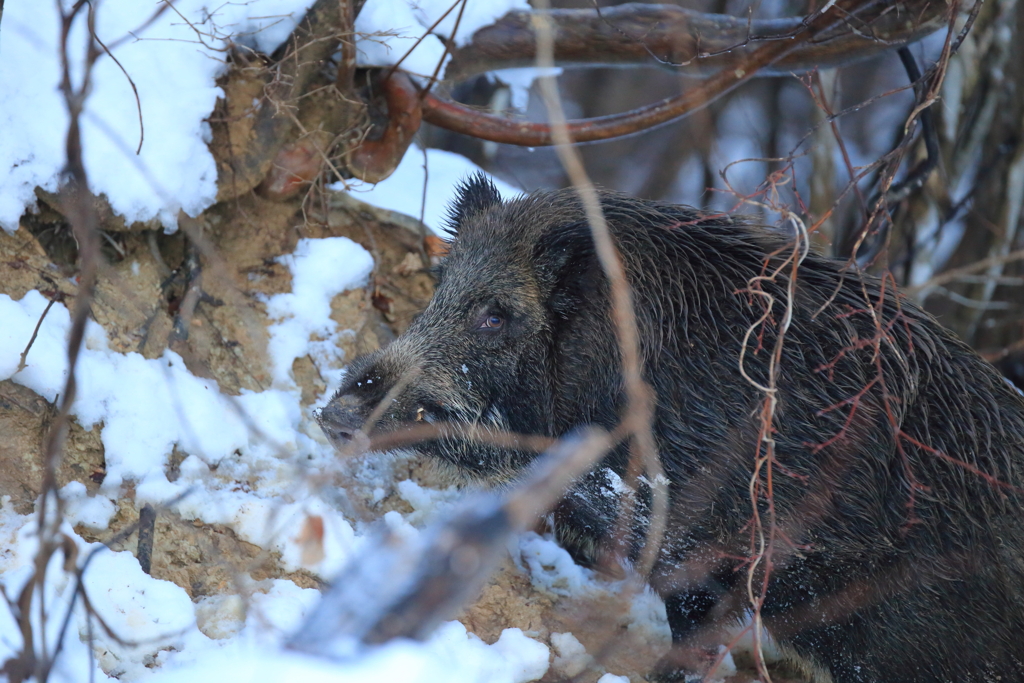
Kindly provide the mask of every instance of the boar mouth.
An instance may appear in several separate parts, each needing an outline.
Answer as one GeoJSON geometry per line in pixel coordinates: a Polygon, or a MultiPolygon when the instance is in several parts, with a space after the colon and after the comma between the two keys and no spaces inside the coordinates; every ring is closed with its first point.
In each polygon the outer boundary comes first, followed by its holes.
{"type": "Polygon", "coordinates": [[[368,404],[357,396],[339,392],[327,405],[313,412],[314,418],[330,443],[340,451],[351,452],[355,441],[360,441],[361,450],[370,450],[369,438],[386,434],[391,434],[412,428],[427,432],[433,427],[437,432],[423,435],[425,441],[456,437],[467,427],[472,427],[480,424],[480,414],[468,415],[457,407],[447,407],[438,402],[421,400],[413,403],[413,407],[396,414],[382,408],[380,404],[368,404]]]}
{"type": "Polygon", "coordinates": [[[313,415],[321,430],[335,449],[341,451],[347,451],[352,449],[354,441],[358,440],[361,434],[365,440],[363,429],[367,416],[364,412],[361,402],[349,395],[336,395],[325,407],[314,411],[313,415]]]}

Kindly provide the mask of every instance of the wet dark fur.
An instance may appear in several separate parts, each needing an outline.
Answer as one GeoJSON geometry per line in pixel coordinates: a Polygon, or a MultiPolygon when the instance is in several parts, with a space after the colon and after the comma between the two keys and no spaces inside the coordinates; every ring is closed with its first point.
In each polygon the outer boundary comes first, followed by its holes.
{"type": "MultiPolygon", "coordinates": [[[[842,265],[811,253],[798,271],[795,316],[784,343],[774,435],[778,459],[772,476],[780,539],[762,615],[769,632],[819,681],[1024,681],[1024,521],[1018,487],[1024,487],[1024,401],[988,364],[913,304],[897,298],[876,279],[842,274],[842,265]],[[878,337],[878,320],[886,336],[880,345],[857,343],[878,337]]],[[[409,369],[418,368],[376,427],[385,431],[402,422],[461,420],[496,429],[558,437],[585,423],[615,427],[623,407],[617,345],[608,313],[607,285],[596,259],[588,227],[573,192],[538,193],[503,203],[485,180],[473,179],[452,209],[455,237],[433,300],[407,333],[387,348],[354,362],[344,385],[324,412],[324,425],[354,429],[409,369]],[[499,332],[478,329],[482,317],[495,313],[506,321],[499,332]]],[[[764,396],[738,372],[744,332],[764,313],[764,300],[746,293],[749,279],[773,268],[792,250],[788,239],[729,218],[701,216],[695,210],[604,193],[601,200],[633,287],[647,379],[657,395],[655,434],[669,481],[670,516],[651,584],[665,597],[675,640],[701,642],[702,633],[740,620],[746,607],[745,570],[734,558],[749,553],[751,508],[748,487],[758,441],[759,412],[764,396]]],[[[618,450],[566,495],[557,515],[560,539],[584,562],[606,547],[617,509],[613,472],[623,474],[625,455],[618,450]]],[[[531,458],[526,453],[447,440],[427,443],[420,449],[480,479],[507,481],[531,458]]],[[[763,287],[778,299],[771,321],[749,340],[745,365],[748,374],[763,384],[786,294],[786,277],[763,287]]]]}

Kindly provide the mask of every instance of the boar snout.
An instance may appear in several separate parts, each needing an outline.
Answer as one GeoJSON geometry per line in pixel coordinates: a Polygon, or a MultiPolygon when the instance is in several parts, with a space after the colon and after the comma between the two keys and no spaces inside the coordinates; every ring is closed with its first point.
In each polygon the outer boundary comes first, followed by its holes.
{"type": "Polygon", "coordinates": [[[363,401],[351,394],[342,394],[334,397],[316,416],[317,421],[321,429],[333,446],[339,449],[348,447],[362,427],[366,419],[363,401]]]}

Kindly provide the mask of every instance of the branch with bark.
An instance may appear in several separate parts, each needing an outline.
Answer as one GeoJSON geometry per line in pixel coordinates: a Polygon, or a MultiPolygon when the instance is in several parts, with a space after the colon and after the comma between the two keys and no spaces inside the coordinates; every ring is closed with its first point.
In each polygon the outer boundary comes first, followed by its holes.
{"type": "MultiPolygon", "coordinates": [[[[545,16],[557,23],[555,65],[617,63],[649,63],[700,68],[713,74],[702,84],[674,97],[629,112],[567,123],[573,142],[589,142],[630,135],[671,121],[698,110],[753,77],[803,70],[822,64],[848,64],[917,40],[943,25],[948,12],[947,4],[930,0],[916,0],[897,4],[875,0],[853,0],[828,4],[823,11],[803,19],[766,22],[745,22],[734,18],[697,13],[663,6],[626,5],[617,12],[569,11],[552,12],[545,16]],[[648,31],[635,38],[631,32],[646,26],[648,31]]],[[[537,15],[519,12],[508,15],[492,27],[479,30],[471,44],[456,53],[446,76],[464,76],[484,70],[524,65],[535,59],[536,41],[530,23],[537,15]]],[[[429,93],[423,99],[423,120],[440,127],[493,142],[529,146],[546,146],[554,143],[549,124],[521,121],[485,113],[429,93]]]]}
{"type": "MultiPolygon", "coordinates": [[[[552,10],[544,12],[515,11],[475,33],[469,44],[452,52],[452,59],[444,73],[447,80],[462,80],[487,71],[535,66],[536,62],[535,16],[544,15],[554,31],[554,63],[559,66],[661,66],[683,74],[701,77],[737,66],[764,42],[793,39],[806,28],[804,17],[762,20],[699,12],[671,5],[630,3],[609,8],[552,10]]],[[[803,42],[780,60],[763,68],[761,75],[774,76],[848,64],[915,41],[942,27],[946,3],[930,0],[880,4],[869,14],[859,15],[857,7],[837,2],[836,16],[847,15],[839,25],[803,42]]]]}

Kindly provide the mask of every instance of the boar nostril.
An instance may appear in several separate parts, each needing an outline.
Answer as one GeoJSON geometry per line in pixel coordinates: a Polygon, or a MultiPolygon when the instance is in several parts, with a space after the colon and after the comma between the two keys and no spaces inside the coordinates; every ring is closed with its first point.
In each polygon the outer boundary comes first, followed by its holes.
{"type": "Polygon", "coordinates": [[[350,430],[340,429],[331,430],[330,436],[332,436],[334,440],[345,442],[351,441],[353,439],[355,432],[350,430]]]}
{"type": "Polygon", "coordinates": [[[360,437],[368,409],[363,400],[351,394],[343,394],[334,397],[330,402],[315,415],[319,425],[324,434],[335,447],[348,447],[355,440],[360,437]]]}

